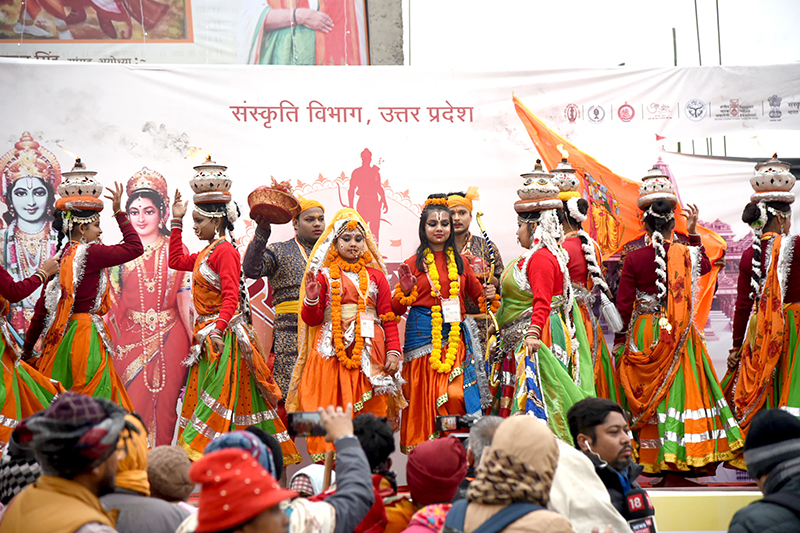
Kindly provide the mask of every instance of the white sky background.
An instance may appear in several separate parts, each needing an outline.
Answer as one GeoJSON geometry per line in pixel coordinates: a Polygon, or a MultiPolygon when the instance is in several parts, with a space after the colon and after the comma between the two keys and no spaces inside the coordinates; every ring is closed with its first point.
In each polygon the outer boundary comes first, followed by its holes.
{"type": "MultiPolygon", "coordinates": [[[[678,66],[700,66],[694,0],[611,0],[560,0],[555,2],[535,0],[497,0],[490,2],[471,0],[404,0],[405,54],[407,65],[458,70],[533,70],[582,67],[609,68],[624,64],[623,68],[669,67],[674,65],[672,27],[676,32],[678,66]]],[[[762,65],[800,62],[800,0],[697,0],[702,65],[762,65]],[[719,42],[717,28],[717,2],[719,6],[719,42]]],[[[785,157],[800,157],[800,132],[779,131],[711,138],[713,155],[722,155],[726,145],[728,156],[761,157],[777,152],[785,157]]],[[[692,153],[691,139],[668,139],[663,148],[675,151],[680,140],[682,151],[692,153]]],[[[695,139],[695,153],[707,155],[705,139],[695,139]]],[[[603,154],[594,153],[600,160],[603,154]]]]}

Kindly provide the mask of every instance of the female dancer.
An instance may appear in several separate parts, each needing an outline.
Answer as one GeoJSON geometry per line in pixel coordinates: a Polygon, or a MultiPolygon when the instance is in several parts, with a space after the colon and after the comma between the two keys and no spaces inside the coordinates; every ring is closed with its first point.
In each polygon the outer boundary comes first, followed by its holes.
{"type": "Polygon", "coordinates": [[[644,227],[652,244],[630,252],[623,263],[616,305],[627,328],[627,338],[618,333],[617,342],[625,342],[619,365],[620,380],[631,415],[630,426],[635,432],[640,448],[640,463],[649,474],[664,470],[712,472],[718,462],[732,460],[743,445],[742,436],[720,388],[703,339],[693,324],[693,289],[699,276],[709,271],[711,266],[696,232],[698,213],[696,206],[689,205],[683,214],[687,218],[690,246],[671,241],[675,224],[674,211],[677,201],[671,181],[656,168],[649,170],[639,190],[644,227]]]}
{"type": "Polygon", "coordinates": [[[756,192],[744,209],[742,220],[753,228],[754,236],[752,248],[744,252],[739,267],[738,289],[733,328],[733,347],[729,361],[730,372],[723,383],[739,424],[745,435],[755,413],[762,408],[780,408],[800,417],[800,372],[794,366],[800,355],[798,333],[800,326],[800,237],[788,235],[791,224],[791,204],[795,199],[791,190],[796,180],[789,170],[789,165],[774,158],[756,166],[756,172],[751,182],[756,192]]]}
{"type": "Polygon", "coordinates": [[[189,273],[172,270],[168,266],[168,233],[165,227],[169,202],[166,181],[158,172],[143,168],[129,179],[126,187],[128,195],[126,209],[132,223],[144,246],[144,255],[110,271],[112,291],[112,320],[111,334],[118,351],[115,366],[122,378],[127,391],[147,429],[149,446],[171,444],[177,420],[176,406],[182,387],[186,380],[186,368],[181,364],[189,352],[190,340],[193,332],[189,308],[191,301],[189,273]]]}
{"type": "Polygon", "coordinates": [[[58,259],[51,257],[44,261],[41,268],[30,277],[16,282],[5,269],[0,268],[0,349],[2,353],[3,377],[0,387],[3,401],[0,411],[4,421],[0,426],[0,454],[4,453],[14,427],[21,420],[49,406],[53,398],[64,389],[58,382],[47,379],[25,361],[21,361],[18,347],[9,330],[9,326],[5,318],[9,311],[10,304],[17,302],[26,297],[45,283],[48,278],[58,272],[58,259]]]}
{"type": "Polygon", "coordinates": [[[498,414],[505,416],[521,411],[547,422],[553,432],[567,442],[572,442],[565,414],[574,403],[595,394],[593,369],[582,320],[573,319],[579,316],[571,285],[567,254],[559,244],[564,237],[561,223],[563,202],[558,198],[559,190],[537,160],[535,171],[522,176],[527,178],[524,185],[518,192],[520,199],[514,206],[518,216],[518,241],[527,251],[506,267],[502,277],[503,297],[497,318],[501,327],[499,348],[504,355],[500,381],[498,414]]]}
{"type": "Polygon", "coordinates": [[[142,254],[143,248],[140,240],[121,207],[123,188],[118,182],[106,198],[112,200],[113,215],[120,227],[124,242],[117,245],[104,245],[99,242],[102,231],[100,227],[100,212],[103,208],[102,194],[103,188],[94,177],[96,173],[88,170],[78,158],[71,172],[64,173],[65,181],[59,188],[61,198],[57,199],[54,226],[60,231],[59,250],[66,235],[70,240],[60,252],[60,269],[58,275],[50,281],[36,305],[34,316],[26,335],[23,357],[29,358],[40,335],[44,332],[43,350],[37,367],[44,375],[61,383],[66,389],[92,396],[109,399],[132,411],[134,407],[112,362],[114,351],[107,327],[102,318],[109,311],[111,302],[107,268],[131,261],[142,254]]]}
{"type": "Polygon", "coordinates": [[[621,391],[617,386],[616,371],[612,363],[602,329],[593,310],[595,298],[593,291],[595,287],[599,290],[601,299],[601,311],[612,330],[619,331],[622,326],[620,317],[612,303],[613,297],[602,271],[600,247],[582,227],[582,223],[587,219],[589,205],[587,201],[580,197],[580,182],[575,175],[575,171],[564,158],[561,163],[553,170],[554,180],[561,190],[559,197],[563,202],[563,226],[565,234],[562,246],[569,256],[568,267],[576,302],[580,311],[580,318],[583,322],[591,354],[596,392],[598,396],[610,399],[617,402],[621,402],[621,391]]]}
{"type": "Polygon", "coordinates": [[[178,190],[173,201],[169,255],[169,265],[173,270],[192,271],[192,292],[196,315],[193,344],[189,361],[190,369],[180,421],[178,442],[193,460],[199,459],[208,443],[219,434],[254,425],[276,436],[282,446],[285,464],[293,464],[302,460],[274,408],[281,394],[261,353],[252,328],[247,291],[241,273],[240,253],[224,235],[231,233],[239,210],[227,191],[213,188],[222,185],[230,187],[230,181],[224,174],[225,167],[209,161],[195,168],[199,171],[191,183],[194,191],[193,229],[198,238],[209,243],[200,253],[185,254],[182,240],[182,220],[186,213],[188,201],[184,203],[178,190]]]}
{"type": "Polygon", "coordinates": [[[463,325],[465,294],[480,304],[485,312],[486,302],[493,299],[496,291],[492,285],[482,286],[469,266],[465,266],[455,245],[455,234],[452,230],[452,218],[445,195],[430,195],[420,217],[419,232],[420,244],[415,255],[405,261],[398,270],[399,282],[392,301],[393,310],[399,317],[410,308],[405,331],[404,364],[402,370],[403,394],[409,403],[401,422],[401,450],[406,454],[417,445],[438,435],[436,420],[437,415],[479,414],[490,402],[483,352],[478,342],[471,342],[478,334],[463,325]]]}
{"type": "MultiPolygon", "coordinates": [[[[45,261],[56,253],[58,233],[53,227],[53,214],[55,199],[55,190],[61,182],[61,167],[54,154],[35,141],[28,132],[24,132],[15,146],[0,159],[0,168],[3,178],[3,193],[0,198],[5,202],[8,211],[2,215],[8,226],[0,234],[0,248],[2,255],[2,266],[11,276],[14,281],[21,281],[29,278],[42,268],[45,261]]],[[[17,302],[12,302],[7,321],[16,343],[22,345],[36,304],[43,287],[37,287],[31,294],[17,302]]]]}
{"type": "MultiPolygon", "coordinates": [[[[304,296],[299,330],[300,348],[287,401],[287,411],[313,411],[329,405],[345,406],[352,402],[355,414],[369,412],[379,416],[396,417],[406,404],[401,393],[398,373],[401,354],[397,325],[391,305],[392,293],[387,281],[387,273],[375,240],[364,221],[354,209],[343,209],[337,213],[320,238],[310,256],[301,292],[304,296]]],[[[325,451],[334,448],[322,437],[308,437],[307,443],[312,461],[322,461],[325,451]]]]}

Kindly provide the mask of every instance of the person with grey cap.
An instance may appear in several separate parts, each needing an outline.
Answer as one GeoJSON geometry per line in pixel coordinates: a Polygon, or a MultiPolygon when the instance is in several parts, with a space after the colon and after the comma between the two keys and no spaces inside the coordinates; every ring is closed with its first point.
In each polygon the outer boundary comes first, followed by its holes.
{"type": "Polygon", "coordinates": [[[765,494],[763,498],[738,511],[734,516],[729,527],[729,533],[776,533],[800,531],[800,419],[786,411],[775,409],[768,409],[760,412],[753,418],[744,448],[744,458],[750,476],[756,479],[759,489],[765,494]]]}
{"type": "Polygon", "coordinates": [[[20,446],[32,450],[43,472],[38,480],[25,488],[11,501],[0,522],[0,533],[114,533],[116,518],[102,506],[99,497],[114,491],[118,460],[118,442],[122,430],[139,431],[125,420],[126,411],[110,401],[100,398],[92,398],[75,392],[66,392],[59,395],[48,408],[20,422],[14,433],[20,446]]]}

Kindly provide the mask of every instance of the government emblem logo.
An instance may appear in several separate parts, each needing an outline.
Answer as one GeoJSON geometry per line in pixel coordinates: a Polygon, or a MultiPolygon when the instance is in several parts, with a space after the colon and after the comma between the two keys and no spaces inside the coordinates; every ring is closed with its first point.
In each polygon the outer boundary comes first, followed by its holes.
{"type": "Polygon", "coordinates": [[[634,108],[626,102],[625,104],[619,107],[618,112],[618,117],[624,122],[630,122],[634,118],[635,112],[634,108]]]}
{"type": "Polygon", "coordinates": [[[575,123],[580,116],[580,108],[575,104],[570,104],[566,106],[564,113],[566,118],[568,119],[569,123],[575,123]]]}
{"type": "Polygon", "coordinates": [[[703,120],[708,115],[708,106],[704,101],[697,99],[690,99],[685,106],[685,114],[688,119],[697,122],[703,120]]]}
{"type": "Polygon", "coordinates": [[[770,106],[769,117],[773,119],[777,119],[781,117],[782,113],[780,109],[782,98],[776,95],[772,95],[768,100],[770,106]]]}

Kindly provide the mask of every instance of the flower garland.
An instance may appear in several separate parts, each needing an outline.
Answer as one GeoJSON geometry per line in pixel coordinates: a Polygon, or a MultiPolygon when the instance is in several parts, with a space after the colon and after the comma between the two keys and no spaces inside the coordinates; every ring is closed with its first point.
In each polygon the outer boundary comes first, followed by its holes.
{"type": "Polygon", "coordinates": [[[496,313],[500,306],[501,302],[501,296],[498,294],[496,294],[488,310],[484,296],[480,296],[478,300],[478,304],[479,308],[482,313],[486,313],[490,310],[492,313],[496,313]]]}
{"type": "Polygon", "coordinates": [[[400,286],[399,282],[398,282],[393,293],[393,297],[398,300],[400,304],[406,306],[410,306],[414,304],[418,298],[418,289],[416,284],[411,293],[406,297],[400,286]]]}
{"type": "Polygon", "coordinates": [[[365,267],[367,262],[371,261],[371,254],[367,251],[354,263],[350,263],[342,259],[336,250],[332,247],[328,255],[331,281],[331,302],[332,332],[336,354],[340,363],[350,370],[360,368],[364,342],[361,332],[360,317],[365,311],[365,303],[362,297],[358,297],[358,314],[355,321],[355,341],[352,351],[352,356],[348,356],[343,340],[341,302],[342,298],[341,291],[341,270],[358,273],[360,293],[366,296],[369,285],[369,275],[365,267]]]}
{"type": "MultiPolygon", "coordinates": [[[[440,373],[449,373],[454,365],[460,339],[460,323],[456,322],[450,324],[447,353],[444,361],[442,361],[442,335],[443,321],[441,305],[433,305],[431,309],[432,315],[432,350],[429,360],[433,369],[440,373]]],[[[441,298],[441,287],[438,270],[436,266],[434,255],[428,247],[424,252],[427,269],[431,282],[431,297],[436,298],[441,298]]],[[[460,293],[459,277],[453,249],[449,248],[446,253],[447,259],[448,278],[450,282],[450,298],[457,298],[460,293]]]]}
{"type": "Polygon", "coordinates": [[[382,323],[394,322],[398,323],[401,321],[401,317],[397,316],[394,312],[390,311],[388,313],[379,315],[379,319],[380,319],[382,323]]]}

